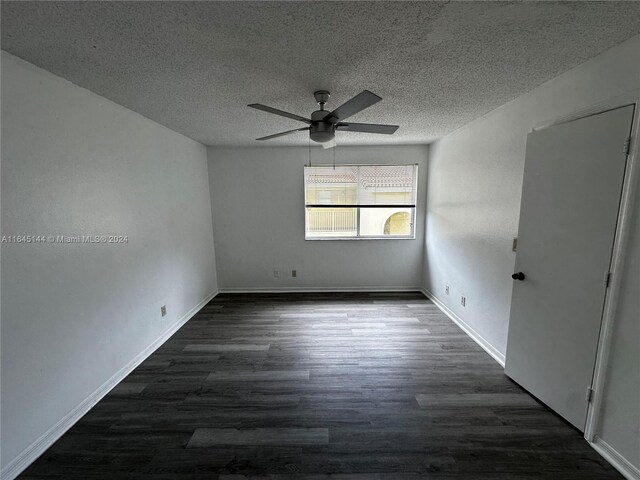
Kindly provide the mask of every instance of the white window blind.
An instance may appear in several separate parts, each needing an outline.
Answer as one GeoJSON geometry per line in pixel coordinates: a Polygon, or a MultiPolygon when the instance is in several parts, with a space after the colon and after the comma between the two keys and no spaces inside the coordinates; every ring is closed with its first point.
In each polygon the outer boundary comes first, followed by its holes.
{"type": "Polygon", "coordinates": [[[305,167],[304,176],[305,181],[306,239],[400,238],[415,238],[414,224],[417,182],[417,165],[340,165],[338,166],[313,166],[305,167]]]}

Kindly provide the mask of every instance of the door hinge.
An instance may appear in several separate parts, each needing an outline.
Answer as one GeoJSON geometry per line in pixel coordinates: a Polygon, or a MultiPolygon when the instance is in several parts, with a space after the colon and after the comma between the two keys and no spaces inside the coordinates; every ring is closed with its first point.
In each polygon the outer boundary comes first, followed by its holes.
{"type": "Polygon", "coordinates": [[[628,155],[630,151],[631,143],[631,136],[628,136],[624,142],[623,149],[623,154],[628,155]]]}
{"type": "Polygon", "coordinates": [[[604,277],[604,287],[607,288],[609,287],[611,280],[611,272],[607,272],[604,277]]]}
{"type": "Polygon", "coordinates": [[[587,387],[586,392],[585,398],[586,402],[590,403],[592,400],[594,391],[593,390],[591,387],[587,387]]]}

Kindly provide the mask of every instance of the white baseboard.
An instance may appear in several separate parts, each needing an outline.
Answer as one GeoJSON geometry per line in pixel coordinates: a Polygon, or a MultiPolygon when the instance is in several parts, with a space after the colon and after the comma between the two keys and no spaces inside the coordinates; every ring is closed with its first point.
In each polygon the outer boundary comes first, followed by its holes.
{"type": "Polygon", "coordinates": [[[360,286],[356,287],[260,287],[222,288],[218,291],[221,293],[314,293],[327,292],[325,293],[338,292],[420,292],[423,290],[418,286],[360,286]]]}
{"type": "Polygon", "coordinates": [[[639,469],[631,463],[605,441],[597,436],[595,436],[593,442],[590,442],[590,445],[606,460],[624,476],[628,480],[640,480],[640,469],[639,469]]]}
{"type": "Polygon", "coordinates": [[[452,311],[442,302],[430,292],[424,288],[421,288],[422,293],[428,298],[446,315],[455,323],[470,337],[494,359],[498,363],[504,368],[505,364],[505,356],[499,351],[489,342],[452,311]]]}
{"type": "Polygon", "coordinates": [[[1,480],[13,480],[42,454],[94,406],[112,389],[147,358],[170,337],[200,310],[205,305],[218,294],[217,290],[208,295],[170,327],[156,340],[110,378],[102,385],[61,419],[2,469],[0,476],[1,480]]]}

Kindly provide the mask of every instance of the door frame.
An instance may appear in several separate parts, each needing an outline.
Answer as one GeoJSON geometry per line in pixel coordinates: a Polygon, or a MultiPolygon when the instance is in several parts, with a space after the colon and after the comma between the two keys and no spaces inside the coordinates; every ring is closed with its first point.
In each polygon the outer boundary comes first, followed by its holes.
{"type": "Polygon", "coordinates": [[[591,388],[593,389],[591,401],[588,406],[584,437],[596,450],[615,466],[625,468],[620,462],[619,458],[607,449],[608,445],[600,443],[597,436],[602,412],[604,390],[612,340],[613,331],[621,287],[623,268],[629,248],[628,244],[631,230],[634,201],[640,193],[633,188],[640,180],[640,89],[636,89],[592,105],[569,114],[540,124],[531,130],[535,131],[544,129],[557,125],[625,106],[634,105],[633,123],[630,135],[631,141],[625,168],[622,190],[610,267],[611,274],[609,287],[606,291],[591,388]]]}

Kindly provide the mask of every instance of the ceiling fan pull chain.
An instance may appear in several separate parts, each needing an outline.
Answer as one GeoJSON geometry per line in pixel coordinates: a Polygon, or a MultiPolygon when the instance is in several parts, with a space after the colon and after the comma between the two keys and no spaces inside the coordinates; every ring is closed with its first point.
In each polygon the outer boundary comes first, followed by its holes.
{"type": "Polygon", "coordinates": [[[333,169],[335,172],[336,166],[336,146],[334,146],[333,151],[333,169]]]}

